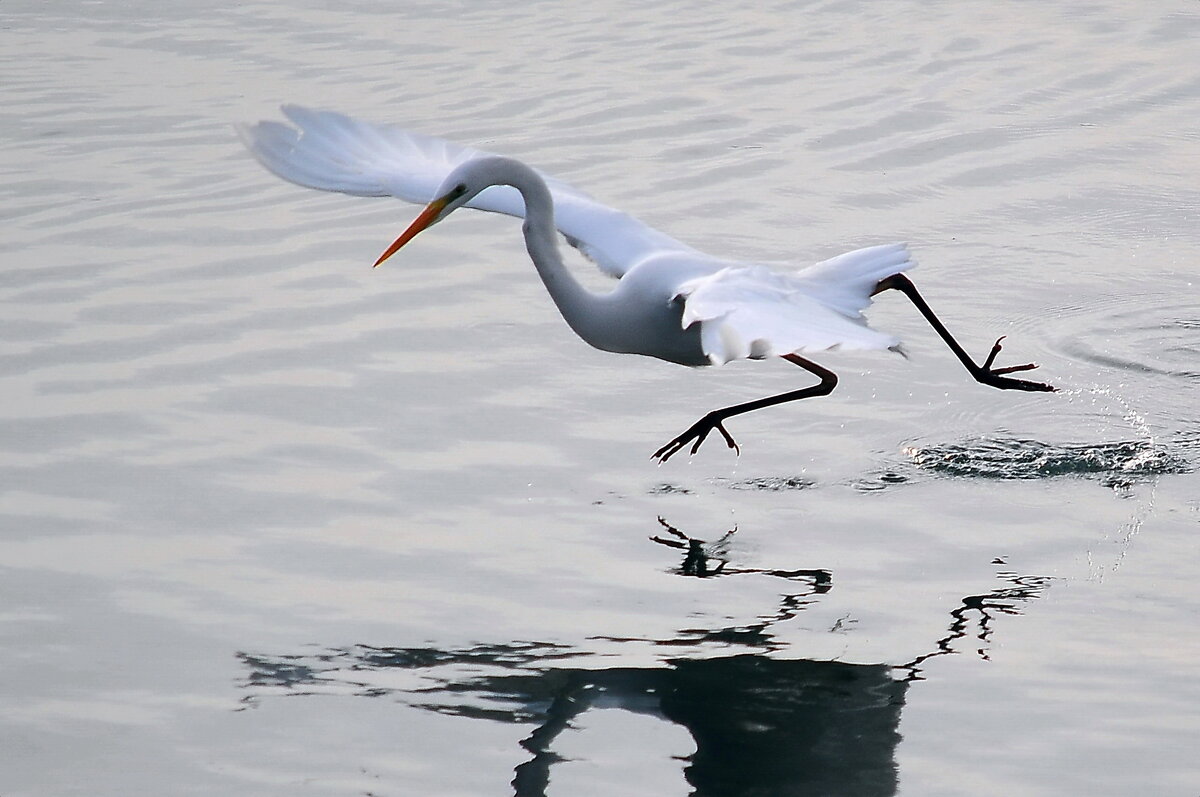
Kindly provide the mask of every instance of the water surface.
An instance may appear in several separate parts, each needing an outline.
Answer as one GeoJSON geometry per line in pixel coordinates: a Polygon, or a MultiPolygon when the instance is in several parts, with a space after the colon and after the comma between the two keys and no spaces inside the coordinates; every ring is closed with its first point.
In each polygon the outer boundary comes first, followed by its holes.
{"type": "Polygon", "coordinates": [[[0,477],[1,793],[20,794],[996,794],[1197,794],[1200,696],[1196,683],[1197,557],[1200,185],[1200,16],[1193,5],[782,3],[752,11],[676,3],[561,5],[291,2],[248,6],[207,3],[6,4],[0,206],[6,231],[0,279],[0,477]],[[395,202],[317,194],[275,180],[241,151],[230,124],[275,116],[282,101],[329,108],[519,156],[705,251],[803,264],[858,246],[907,239],[921,264],[913,278],[975,355],[1007,334],[1003,363],[1037,361],[1059,394],[1011,394],[975,386],[902,296],[881,296],[870,318],[904,338],[911,358],[833,354],[821,361],[842,375],[835,395],[733,420],[740,460],[716,443],[657,468],[648,455],[708,409],[796,388],[806,376],[784,363],[743,363],[703,372],[590,350],[568,332],[527,263],[515,221],[460,213],[375,272],[368,266],[416,210],[395,202]]]}

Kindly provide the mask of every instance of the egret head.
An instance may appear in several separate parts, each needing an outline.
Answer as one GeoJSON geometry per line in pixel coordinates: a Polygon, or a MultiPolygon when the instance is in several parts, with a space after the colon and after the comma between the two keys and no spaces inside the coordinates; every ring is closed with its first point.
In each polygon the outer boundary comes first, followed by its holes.
{"type": "Polygon", "coordinates": [[[482,164],[477,160],[472,160],[458,166],[448,175],[435,193],[435,197],[422,211],[410,225],[379,258],[374,265],[378,266],[422,231],[432,226],[469,201],[490,184],[479,178],[482,164]]]}

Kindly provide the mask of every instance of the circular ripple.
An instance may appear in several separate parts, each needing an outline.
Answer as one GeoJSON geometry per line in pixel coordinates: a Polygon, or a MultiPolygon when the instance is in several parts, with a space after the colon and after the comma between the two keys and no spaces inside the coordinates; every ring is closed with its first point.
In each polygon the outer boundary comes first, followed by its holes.
{"type": "Polygon", "coordinates": [[[1075,325],[1058,339],[1056,348],[1063,354],[1077,360],[1100,366],[1144,373],[1153,373],[1188,379],[1200,379],[1200,310],[1194,302],[1182,303],[1177,298],[1158,295],[1122,296],[1107,307],[1093,306],[1081,311],[1087,313],[1069,319],[1075,325]]]}

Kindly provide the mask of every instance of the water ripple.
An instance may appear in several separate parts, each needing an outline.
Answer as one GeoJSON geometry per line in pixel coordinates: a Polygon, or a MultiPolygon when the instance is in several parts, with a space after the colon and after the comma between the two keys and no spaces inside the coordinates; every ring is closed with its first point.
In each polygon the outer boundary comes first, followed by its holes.
{"type": "Polygon", "coordinates": [[[817,484],[814,480],[800,476],[766,476],[751,478],[730,482],[726,485],[731,489],[738,490],[752,490],[770,492],[777,492],[801,490],[811,488],[817,484]]]}
{"type": "Polygon", "coordinates": [[[1054,444],[1023,438],[982,436],[964,442],[905,447],[904,452],[918,468],[956,477],[1013,480],[1041,479],[1063,476],[1099,476],[1105,484],[1116,485],[1160,475],[1189,472],[1191,468],[1187,460],[1169,446],[1150,440],[1138,440],[1081,444],[1054,444]]]}
{"type": "Polygon", "coordinates": [[[1155,295],[1123,295],[1105,307],[1095,307],[1088,316],[1074,320],[1066,319],[1063,323],[1075,326],[1061,336],[1058,347],[1065,355],[1097,365],[1135,372],[1156,374],[1191,380],[1200,378],[1200,312],[1193,303],[1159,294],[1155,295]]]}

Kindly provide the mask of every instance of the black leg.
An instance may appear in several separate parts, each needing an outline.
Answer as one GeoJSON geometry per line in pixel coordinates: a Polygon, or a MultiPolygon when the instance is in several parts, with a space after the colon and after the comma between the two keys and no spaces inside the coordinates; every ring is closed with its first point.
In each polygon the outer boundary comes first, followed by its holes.
{"type": "Polygon", "coordinates": [[[1047,384],[1003,376],[1005,374],[1037,368],[1035,363],[993,369],[992,365],[1001,348],[1002,336],[997,340],[982,366],[976,364],[949,332],[922,297],[911,280],[905,274],[896,274],[880,281],[872,295],[888,290],[898,290],[907,296],[967,369],[976,381],[1001,389],[1054,392],[1055,388],[1047,384]]]}
{"type": "Polygon", "coordinates": [[[710,432],[717,429],[724,438],[729,448],[740,454],[740,450],[732,437],[721,422],[731,417],[782,403],[818,396],[827,395],[832,392],[838,381],[836,374],[796,354],[786,354],[783,358],[811,372],[821,379],[818,385],[712,411],[707,414],[677,437],[654,453],[651,458],[664,462],[694,440],[690,454],[695,454],[710,432]]]}

